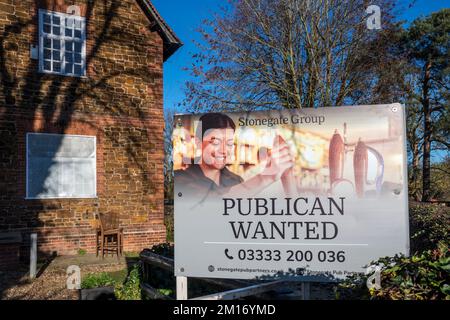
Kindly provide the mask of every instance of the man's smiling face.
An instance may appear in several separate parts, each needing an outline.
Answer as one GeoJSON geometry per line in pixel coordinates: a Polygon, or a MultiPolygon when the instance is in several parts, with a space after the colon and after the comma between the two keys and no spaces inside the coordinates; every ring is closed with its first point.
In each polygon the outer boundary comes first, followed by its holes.
{"type": "Polygon", "coordinates": [[[202,160],[204,164],[208,165],[211,169],[215,169],[220,170],[224,168],[226,164],[231,161],[234,150],[234,130],[231,128],[227,128],[225,129],[211,129],[206,131],[203,137],[202,144],[202,160]]]}

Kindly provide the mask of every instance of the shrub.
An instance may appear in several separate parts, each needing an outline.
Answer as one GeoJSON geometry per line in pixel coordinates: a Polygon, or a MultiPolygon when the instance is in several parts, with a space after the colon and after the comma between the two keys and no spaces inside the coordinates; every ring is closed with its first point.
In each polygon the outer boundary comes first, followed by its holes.
{"type": "Polygon", "coordinates": [[[450,225],[450,208],[436,204],[414,203],[410,203],[410,221],[411,253],[415,254],[423,251],[435,249],[439,242],[445,242],[448,246],[449,242],[449,230],[448,226],[450,225]]]}
{"type": "Polygon", "coordinates": [[[115,295],[118,300],[142,300],[140,283],[142,274],[141,265],[142,264],[138,263],[133,266],[124,284],[116,284],[115,289],[115,295]]]}
{"type": "Polygon", "coordinates": [[[381,267],[381,289],[368,289],[366,283],[368,276],[354,276],[348,279],[339,285],[336,291],[337,298],[379,299],[400,300],[432,300],[443,299],[450,300],[450,257],[448,245],[442,242],[437,249],[426,251],[420,254],[409,257],[401,256],[389,257],[381,258],[370,265],[381,267]]]}
{"type": "Polygon", "coordinates": [[[174,294],[174,291],[171,289],[163,288],[158,289],[156,290],[163,295],[168,296],[170,296],[174,294]]]}

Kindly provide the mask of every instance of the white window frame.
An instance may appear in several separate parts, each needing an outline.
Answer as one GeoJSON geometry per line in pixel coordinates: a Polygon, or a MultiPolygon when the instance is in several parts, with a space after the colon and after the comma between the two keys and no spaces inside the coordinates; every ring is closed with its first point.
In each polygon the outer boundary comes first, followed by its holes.
{"type": "Polygon", "coordinates": [[[96,136],[83,135],[65,134],[41,133],[34,132],[26,133],[26,192],[25,199],[29,200],[38,199],[94,199],[98,198],[97,193],[97,145],[96,136]],[[94,147],[95,151],[94,160],[94,170],[95,174],[94,183],[94,196],[84,196],[86,197],[78,196],[52,196],[30,197],[29,194],[29,161],[28,156],[29,136],[31,135],[47,135],[62,136],[92,138],[94,139],[94,147]]]}
{"type": "Polygon", "coordinates": [[[75,18],[81,22],[81,42],[82,46],[81,51],[81,75],[65,72],[65,41],[70,41],[77,42],[75,37],[66,37],[64,31],[66,19],[74,16],[73,15],[41,9],[39,9],[39,72],[49,74],[54,74],[66,76],[79,77],[83,78],[86,77],[86,28],[85,17],[77,16],[75,18]],[[60,64],[61,62],[60,72],[44,70],[44,38],[55,39],[61,40],[61,57],[60,64]],[[60,17],[60,36],[44,33],[44,14],[54,15],[60,17]]]}

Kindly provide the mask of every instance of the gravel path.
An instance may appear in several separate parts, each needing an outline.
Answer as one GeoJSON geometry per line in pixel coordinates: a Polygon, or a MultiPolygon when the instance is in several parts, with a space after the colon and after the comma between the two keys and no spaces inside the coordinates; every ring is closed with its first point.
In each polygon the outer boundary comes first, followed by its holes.
{"type": "MultiPolygon", "coordinates": [[[[0,271],[0,299],[9,300],[13,300],[17,299],[24,300],[75,300],[79,299],[78,290],[68,290],[66,287],[66,265],[59,257],[50,264],[38,278],[30,280],[28,276],[28,269],[23,267],[12,271],[0,271]]],[[[114,264],[80,265],[82,277],[88,273],[107,272],[119,271],[127,267],[119,262],[114,264]]]]}

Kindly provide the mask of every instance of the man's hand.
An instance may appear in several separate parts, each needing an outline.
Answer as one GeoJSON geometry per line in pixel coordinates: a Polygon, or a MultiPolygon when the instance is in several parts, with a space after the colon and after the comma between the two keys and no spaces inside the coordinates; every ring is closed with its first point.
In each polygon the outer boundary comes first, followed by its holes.
{"type": "Polygon", "coordinates": [[[279,180],[283,174],[283,173],[294,165],[294,159],[291,153],[290,148],[281,136],[277,135],[274,140],[273,149],[271,150],[267,164],[263,171],[262,170],[261,175],[267,176],[271,176],[275,182],[276,181],[279,180]]]}
{"type": "MultiPolygon", "coordinates": [[[[265,188],[281,178],[283,182],[283,188],[286,188],[282,176],[285,173],[289,173],[289,169],[293,167],[294,161],[289,147],[281,136],[277,136],[274,141],[273,147],[271,151],[268,155],[267,164],[261,173],[240,184],[230,188],[228,195],[240,195],[244,194],[251,195],[255,195],[262,191],[265,188]]],[[[285,192],[289,196],[292,192],[285,192]]]]}

